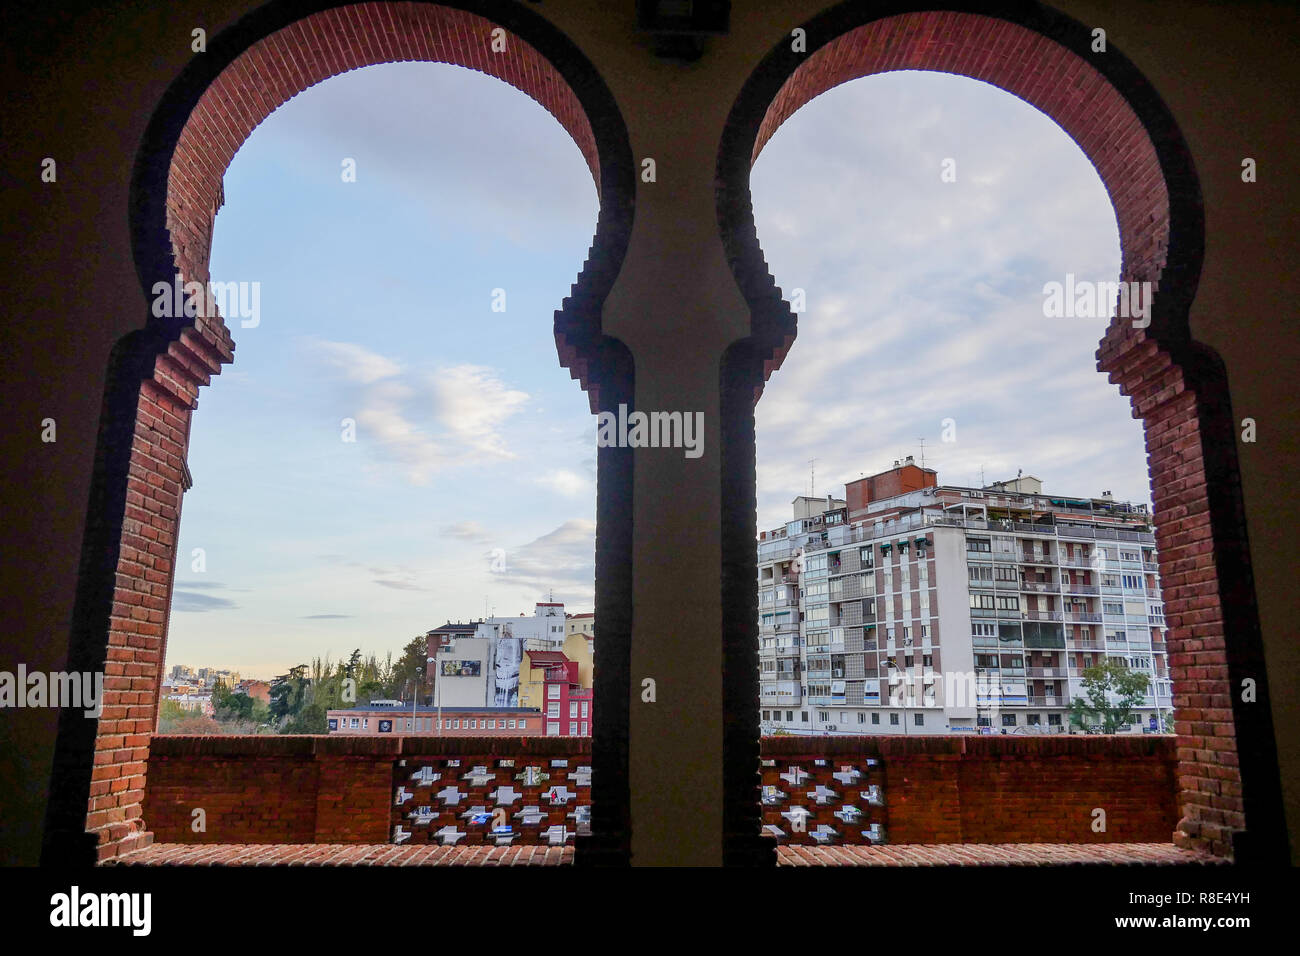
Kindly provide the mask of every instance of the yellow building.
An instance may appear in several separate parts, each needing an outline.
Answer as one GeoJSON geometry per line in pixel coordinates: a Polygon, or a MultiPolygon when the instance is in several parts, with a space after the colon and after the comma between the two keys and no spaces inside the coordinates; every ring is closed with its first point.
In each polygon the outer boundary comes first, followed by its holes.
{"type": "Polygon", "coordinates": [[[582,688],[591,689],[593,685],[594,665],[590,635],[578,632],[567,635],[562,651],[524,651],[520,669],[519,696],[519,708],[545,709],[545,677],[547,668],[553,667],[566,661],[576,663],[578,681],[582,688]]]}

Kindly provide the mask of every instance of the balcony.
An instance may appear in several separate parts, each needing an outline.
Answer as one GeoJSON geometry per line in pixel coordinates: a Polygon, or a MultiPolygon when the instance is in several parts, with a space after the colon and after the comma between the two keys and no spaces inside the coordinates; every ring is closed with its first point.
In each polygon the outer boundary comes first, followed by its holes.
{"type": "Polygon", "coordinates": [[[1067,678],[1068,674],[1066,668],[1054,667],[1031,667],[1026,669],[1027,677],[1032,678],[1061,679],[1067,678]]]}
{"type": "Polygon", "coordinates": [[[1102,614],[1088,611],[1070,611],[1066,613],[1065,621],[1079,623],[1102,623],[1103,619],[1102,614]]]}
{"type": "MultiPolygon", "coordinates": [[[[300,865],[571,864],[575,836],[599,810],[591,806],[591,739],[582,738],[216,737],[153,736],[143,806],[143,848],[114,862],[129,865],[284,863],[300,865]],[[236,813],[209,816],[207,832],[191,831],[191,809],[196,806],[239,808],[236,813]],[[509,832],[496,831],[489,821],[500,796],[508,798],[509,832]]],[[[762,784],[774,791],[762,809],[764,826],[778,828],[783,851],[820,852],[813,835],[831,826],[835,845],[869,853],[936,852],[949,843],[968,855],[984,844],[1003,844],[1035,861],[1032,843],[1124,858],[1129,843],[1156,844],[1168,855],[1177,853],[1166,843],[1178,820],[1175,741],[1170,736],[842,736],[772,736],[761,740],[762,784]],[[1130,808],[1101,835],[1075,826],[1096,803],[1092,793],[1075,794],[1080,773],[1130,808]],[[880,787],[879,803],[856,799],[861,825],[844,826],[845,784],[833,776],[847,768],[858,773],[852,790],[880,787]],[[793,832],[782,813],[795,804],[808,808],[807,825],[793,832]],[[830,794],[825,803],[809,803],[800,791],[822,787],[830,794]],[[873,822],[889,846],[869,846],[873,822]],[[1060,844],[1062,834],[1077,832],[1086,843],[1060,844]],[[1030,817],[1019,811],[1028,796],[1037,810],[1030,817]],[[962,787],[942,785],[961,776],[962,787]],[[801,774],[798,789],[787,780],[801,774]]],[[[1061,697],[1029,698],[1033,706],[1050,706],[1061,697]]]]}
{"type": "Polygon", "coordinates": [[[1021,619],[1027,621],[1061,622],[1063,619],[1062,612],[1056,611],[1046,611],[1026,610],[1021,613],[1021,619]]]}
{"type": "Polygon", "coordinates": [[[1032,696],[1027,698],[1027,705],[1034,707],[1047,707],[1066,706],[1068,702],[1065,697],[1053,696],[1044,696],[1036,697],[1032,696]]]}
{"type": "Polygon", "coordinates": [[[1073,584],[1064,582],[1061,589],[1064,593],[1071,594],[1096,595],[1100,593],[1099,587],[1094,585],[1078,584],[1073,584]]]}

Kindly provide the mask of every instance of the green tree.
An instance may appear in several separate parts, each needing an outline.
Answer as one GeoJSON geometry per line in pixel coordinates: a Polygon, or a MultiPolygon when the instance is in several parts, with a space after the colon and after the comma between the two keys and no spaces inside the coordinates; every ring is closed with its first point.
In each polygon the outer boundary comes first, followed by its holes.
{"type": "Polygon", "coordinates": [[[411,693],[423,698],[432,694],[432,682],[427,678],[428,639],[426,635],[418,635],[406,644],[394,668],[395,690],[404,699],[410,699],[411,693]]]}
{"type": "Polygon", "coordinates": [[[273,722],[282,723],[287,721],[298,714],[306,704],[309,681],[306,676],[307,665],[303,664],[291,668],[287,674],[278,676],[272,680],[270,712],[273,722]]]}
{"type": "Polygon", "coordinates": [[[1114,734],[1129,723],[1136,706],[1144,700],[1150,680],[1147,674],[1130,670],[1125,661],[1119,658],[1107,658],[1104,662],[1083,671],[1082,682],[1086,697],[1075,697],[1070,707],[1070,719],[1074,726],[1087,730],[1099,727],[1101,733],[1114,734]]]}

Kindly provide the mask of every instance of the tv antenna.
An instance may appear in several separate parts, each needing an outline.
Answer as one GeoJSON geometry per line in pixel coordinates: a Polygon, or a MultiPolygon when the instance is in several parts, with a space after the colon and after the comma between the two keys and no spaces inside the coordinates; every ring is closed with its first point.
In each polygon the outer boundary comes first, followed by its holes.
{"type": "Polygon", "coordinates": [[[815,458],[809,459],[810,469],[810,484],[809,497],[815,497],[815,462],[819,459],[815,458]]]}

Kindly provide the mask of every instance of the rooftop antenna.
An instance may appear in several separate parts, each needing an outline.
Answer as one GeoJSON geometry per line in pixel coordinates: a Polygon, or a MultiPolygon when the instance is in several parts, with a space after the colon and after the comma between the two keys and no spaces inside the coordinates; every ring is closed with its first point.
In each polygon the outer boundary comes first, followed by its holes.
{"type": "Polygon", "coordinates": [[[810,484],[809,497],[815,497],[815,462],[819,459],[815,458],[809,459],[810,469],[810,484]]]}
{"type": "Polygon", "coordinates": [[[985,481],[985,473],[984,464],[981,464],[980,473],[980,486],[982,490],[986,486],[985,481]]]}
{"type": "Polygon", "coordinates": [[[920,444],[921,458],[921,466],[923,470],[925,466],[925,457],[924,448],[925,440],[923,437],[919,439],[920,444]]]}

